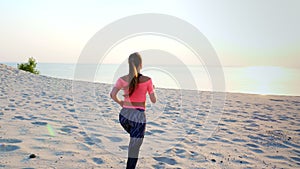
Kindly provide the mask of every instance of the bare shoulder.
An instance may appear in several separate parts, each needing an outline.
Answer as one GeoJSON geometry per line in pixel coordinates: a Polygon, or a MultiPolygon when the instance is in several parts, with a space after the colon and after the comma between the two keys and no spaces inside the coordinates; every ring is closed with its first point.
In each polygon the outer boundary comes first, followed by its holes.
{"type": "Polygon", "coordinates": [[[125,76],[120,77],[120,79],[125,80],[123,81],[128,82],[128,75],[123,75],[125,76]]]}
{"type": "Polygon", "coordinates": [[[151,79],[150,77],[146,76],[141,76],[139,80],[141,81],[139,82],[146,82],[151,79]]]}
{"type": "MultiPolygon", "coordinates": [[[[143,76],[139,77],[139,82],[141,82],[141,83],[149,81],[151,78],[147,76],[143,76]]],[[[125,76],[120,77],[121,79],[127,82],[128,82],[128,77],[129,79],[128,75],[123,75],[125,76]]]]}
{"type": "Polygon", "coordinates": [[[119,77],[125,81],[129,80],[128,79],[128,75],[123,75],[125,76],[119,77]]]}

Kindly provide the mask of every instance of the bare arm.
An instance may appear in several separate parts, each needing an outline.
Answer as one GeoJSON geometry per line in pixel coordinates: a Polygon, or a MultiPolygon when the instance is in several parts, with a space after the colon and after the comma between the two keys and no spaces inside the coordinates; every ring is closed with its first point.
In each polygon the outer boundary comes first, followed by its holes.
{"type": "Polygon", "coordinates": [[[152,103],[156,103],[156,94],[154,92],[149,95],[150,97],[150,99],[152,103]]]}
{"type": "Polygon", "coordinates": [[[119,89],[115,87],[114,87],[110,93],[110,97],[117,103],[122,107],[124,102],[118,98],[117,93],[118,93],[120,89],[119,89]]]}
{"type": "MultiPolygon", "coordinates": [[[[156,99],[157,101],[156,96],[155,92],[154,92],[150,94],[149,94],[151,102],[154,103],[156,103],[156,99]]],[[[155,89],[155,86],[153,84],[153,89],[155,89]]]]}

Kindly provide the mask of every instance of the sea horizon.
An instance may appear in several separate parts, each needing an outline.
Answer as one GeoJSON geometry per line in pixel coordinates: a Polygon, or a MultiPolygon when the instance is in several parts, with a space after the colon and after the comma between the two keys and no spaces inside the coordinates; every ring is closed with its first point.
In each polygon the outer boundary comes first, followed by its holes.
{"type": "MultiPolygon", "coordinates": [[[[274,66],[224,66],[223,69],[225,81],[225,90],[220,92],[223,92],[268,95],[291,96],[300,96],[300,89],[297,87],[300,86],[300,69],[288,67],[274,66]],[[260,77],[255,75],[260,74],[260,77]]],[[[145,65],[141,72],[142,74],[150,76],[153,80],[156,87],[160,88],[175,89],[182,89],[204,91],[216,91],[212,87],[210,76],[205,69],[205,66],[191,65],[182,66],[174,65],[162,65],[170,71],[166,71],[161,68],[156,69],[152,67],[150,68],[145,65]],[[192,82],[192,85],[180,85],[180,79],[174,78],[173,74],[180,75],[176,77],[184,78],[187,72],[182,68],[187,68],[188,72],[192,78],[188,83],[192,82]]],[[[86,65],[92,65],[97,66],[93,76],[88,78],[76,78],[76,70],[75,70],[77,63],[50,63],[38,62],[36,69],[40,71],[40,75],[63,79],[74,80],[80,80],[101,83],[114,84],[118,77],[127,73],[127,65],[111,64],[83,64],[86,65]]],[[[13,62],[1,62],[4,64],[16,68],[19,63],[13,62]]],[[[213,68],[214,66],[207,66],[213,68]]]]}

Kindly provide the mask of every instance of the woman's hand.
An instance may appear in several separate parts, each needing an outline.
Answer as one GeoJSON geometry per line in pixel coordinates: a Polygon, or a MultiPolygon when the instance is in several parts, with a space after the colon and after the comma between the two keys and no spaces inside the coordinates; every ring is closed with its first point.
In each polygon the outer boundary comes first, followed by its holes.
{"type": "Polygon", "coordinates": [[[124,103],[124,102],[125,101],[121,100],[117,103],[122,107],[123,107],[124,103]]]}

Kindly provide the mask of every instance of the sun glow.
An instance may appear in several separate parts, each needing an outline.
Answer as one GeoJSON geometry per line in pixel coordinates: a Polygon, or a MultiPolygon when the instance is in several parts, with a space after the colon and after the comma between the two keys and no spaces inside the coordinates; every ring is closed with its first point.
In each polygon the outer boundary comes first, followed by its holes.
{"type": "Polygon", "coordinates": [[[275,90],[279,90],[275,87],[274,87],[276,83],[284,78],[286,78],[286,74],[283,68],[279,67],[268,67],[266,70],[266,68],[262,66],[258,66],[256,67],[249,67],[245,68],[245,70],[244,75],[247,76],[253,85],[252,86],[248,86],[254,91],[261,94],[268,94],[273,93],[275,90]]]}

